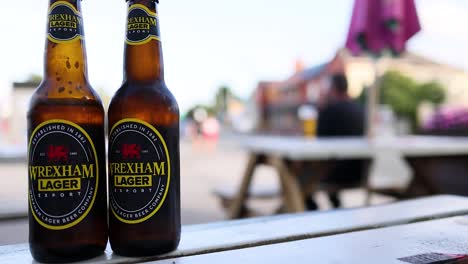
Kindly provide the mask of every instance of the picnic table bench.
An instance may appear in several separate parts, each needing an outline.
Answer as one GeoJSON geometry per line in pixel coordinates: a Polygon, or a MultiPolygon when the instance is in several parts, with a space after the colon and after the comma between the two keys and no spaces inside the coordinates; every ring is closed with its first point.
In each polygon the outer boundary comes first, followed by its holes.
{"type": "MultiPolygon", "coordinates": [[[[468,137],[413,136],[393,137],[376,140],[371,140],[360,137],[309,138],[262,135],[245,135],[237,137],[238,145],[249,153],[248,162],[239,187],[234,190],[228,188],[216,190],[215,194],[219,196],[227,209],[229,217],[234,219],[244,216],[247,198],[258,196],[251,184],[255,169],[258,165],[265,164],[272,166],[278,173],[280,186],[269,191],[263,190],[261,197],[278,195],[282,198],[286,212],[300,212],[305,210],[304,195],[312,194],[319,189],[321,178],[317,176],[311,178],[307,186],[301,186],[293,166],[289,163],[308,163],[313,165],[317,175],[325,175],[320,171],[326,171],[328,165],[336,160],[359,159],[366,161],[369,168],[378,151],[391,151],[399,154],[406,161],[413,171],[413,176],[407,188],[395,190],[379,190],[391,194],[398,198],[408,198],[421,196],[447,193],[468,195],[468,173],[464,172],[468,170],[468,137]],[[440,170],[441,162],[448,166],[440,170]],[[446,173],[453,170],[452,176],[446,173]]],[[[378,191],[369,184],[368,175],[365,176],[359,187],[366,188],[369,198],[372,191],[378,191]]]]}
{"type": "MultiPolygon", "coordinates": [[[[180,246],[176,251],[160,256],[136,258],[129,258],[113,255],[109,247],[103,255],[82,263],[132,263],[136,262],[167,263],[280,263],[299,259],[306,263],[405,263],[396,259],[434,252],[439,253],[438,258],[451,257],[446,254],[466,254],[468,250],[468,219],[461,216],[468,215],[468,198],[452,196],[437,196],[366,208],[346,209],[324,212],[313,212],[265,217],[189,226],[183,226],[180,246]]],[[[0,262],[11,263],[32,263],[27,243],[0,247],[0,262]]]]}

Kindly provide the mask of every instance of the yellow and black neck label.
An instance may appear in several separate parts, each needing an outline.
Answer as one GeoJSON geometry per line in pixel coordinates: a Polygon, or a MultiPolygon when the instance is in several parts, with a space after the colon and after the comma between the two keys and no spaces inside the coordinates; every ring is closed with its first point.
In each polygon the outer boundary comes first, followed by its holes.
{"type": "Polygon", "coordinates": [[[48,17],[48,26],[47,31],[49,40],[55,43],[62,43],[72,41],[83,38],[84,32],[83,34],[82,17],[80,12],[76,9],[74,5],[66,1],[58,1],[50,6],[48,17]]]}
{"type": "Polygon", "coordinates": [[[134,4],[129,7],[127,24],[126,43],[130,45],[138,45],[145,44],[152,40],[160,41],[159,22],[157,13],[153,12],[147,7],[143,5],[139,4],[134,4]]]}
{"type": "Polygon", "coordinates": [[[93,206],[98,188],[99,176],[98,159],[93,141],[87,132],[81,126],[65,120],[51,120],[38,125],[31,134],[28,147],[29,197],[30,211],[35,220],[45,228],[53,230],[63,230],[74,226],[81,222],[88,214],[93,206]]]}
{"type": "Polygon", "coordinates": [[[109,181],[110,207],[114,216],[122,222],[129,224],[137,224],[147,220],[156,214],[163,204],[165,200],[169,189],[171,177],[171,161],[166,143],[162,135],[155,127],[148,123],[137,119],[124,119],[114,125],[109,134],[109,181]]]}

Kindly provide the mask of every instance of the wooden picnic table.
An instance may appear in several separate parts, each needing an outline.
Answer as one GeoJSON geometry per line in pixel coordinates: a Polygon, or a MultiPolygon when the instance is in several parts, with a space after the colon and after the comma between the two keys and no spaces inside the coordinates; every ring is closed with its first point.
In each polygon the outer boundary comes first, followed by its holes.
{"type": "MultiPolygon", "coordinates": [[[[262,135],[246,135],[237,137],[240,146],[249,152],[248,163],[240,185],[228,207],[229,218],[238,218],[243,215],[246,201],[248,197],[255,168],[262,164],[267,164],[276,169],[280,178],[280,187],[286,212],[299,212],[305,210],[304,195],[317,191],[321,178],[312,176],[307,186],[300,186],[296,172],[289,162],[307,162],[312,164],[320,176],[325,174],[320,171],[326,171],[328,163],[326,161],[357,159],[368,161],[368,167],[378,151],[392,151],[400,154],[407,162],[413,170],[413,177],[407,189],[395,195],[404,198],[445,193],[468,194],[468,177],[463,177],[468,175],[459,165],[468,164],[468,137],[413,136],[391,137],[371,140],[361,137],[312,138],[262,135]],[[445,169],[459,170],[457,180],[466,186],[458,184],[459,190],[451,192],[458,185],[445,177],[445,181],[438,181],[433,174],[437,169],[438,161],[444,160],[449,163],[455,161],[457,164],[445,169]]],[[[367,176],[361,186],[369,190],[367,176]]],[[[450,171],[444,171],[445,175],[450,174],[450,171]]]]}
{"type": "MultiPolygon", "coordinates": [[[[452,196],[436,196],[365,208],[336,210],[325,212],[313,212],[239,220],[183,227],[180,246],[177,250],[166,255],[140,258],[130,258],[113,255],[109,247],[103,255],[82,263],[133,263],[137,262],[166,263],[287,263],[300,260],[305,263],[403,263],[396,259],[432,252],[451,254],[466,254],[468,250],[468,218],[459,217],[468,214],[468,198],[452,196]]],[[[32,259],[27,244],[0,246],[0,263],[31,263],[32,259]]]]}

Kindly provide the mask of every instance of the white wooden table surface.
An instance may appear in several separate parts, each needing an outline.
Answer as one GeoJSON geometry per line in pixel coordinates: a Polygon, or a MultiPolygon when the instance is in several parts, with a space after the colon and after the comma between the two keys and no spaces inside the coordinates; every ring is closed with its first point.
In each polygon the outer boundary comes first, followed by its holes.
{"type": "MultiPolygon", "coordinates": [[[[90,263],[129,263],[137,261],[148,261],[171,258],[178,258],[225,251],[238,253],[237,249],[249,248],[263,250],[262,246],[267,245],[275,246],[292,241],[298,241],[306,239],[314,240],[325,237],[332,237],[337,234],[344,234],[364,230],[368,230],[405,224],[468,214],[468,199],[454,196],[436,196],[432,197],[366,208],[313,213],[307,213],[234,221],[229,221],[203,225],[185,226],[183,230],[181,243],[177,251],[164,256],[143,258],[125,258],[113,255],[110,249],[106,250],[106,254],[87,262],[90,263]]],[[[0,247],[0,262],[11,263],[28,263],[32,261],[27,244],[0,247]]],[[[177,260],[177,263],[185,263],[185,261],[192,261],[190,257],[177,260]]],[[[331,251],[342,246],[337,244],[329,249],[331,251]]],[[[300,254],[300,247],[290,254],[300,254]]],[[[284,258],[290,255],[286,252],[282,252],[284,258]]],[[[309,248],[301,248],[305,252],[309,252],[309,248]]],[[[466,235],[468,244],[468,231],[466,235]]],[[[206,256],[212,258],[211,254],[206,256]]],[[[342,247],[342,251],[347,249],[342,247]]]]}
{"type": "Polygon", "coordinates": [[[411,136],[380,138],[371,141],[362,137],[311,138],[299,137],[273,136],[261,135],[245,135],[237,137],[240,146],[252,153],[261,154],[274,155],[293,160],[312,160],[350,158],[373,158],[377,150],[390,150],[399,152],[402,156],[409,157],[442,156],[449,155],[468,155],[468,137],[450,137],[428,136],[411,136]]]}
{"type": "MultiPolygon", "coordinates": [[[[155,264],[169,264],[235,263],[251,264],[266,263],[270,264],[295,263],[346,264],[354,263],[365,264],[380,264],[407,263],[399,259],[431,253],[439,253],[451,258],[455,255],[464,255],[468,254],[468,216],[464,217],[456,217],[438,220],[431,220],[411,224],[337,235],[261,246],[202,255],[151,262],[155,264]]],[[[436,262],[433,256],[431,261],[427,257],[419,257],[419,263],[448,263],[450,262],[436,262]]],[[[463,261],[449,263],[468,263],[466,256],[463,261]]]]}

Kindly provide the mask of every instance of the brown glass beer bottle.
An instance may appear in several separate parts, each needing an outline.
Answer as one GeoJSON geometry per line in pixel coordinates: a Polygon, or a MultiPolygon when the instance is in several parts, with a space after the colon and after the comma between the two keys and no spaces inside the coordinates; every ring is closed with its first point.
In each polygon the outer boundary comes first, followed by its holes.
{"type": "Polygon", "coordinates": [[[39,262],[67,262],[90,258],[102,253],[106,246],[108,236],[104,120],[104,110],[100,99],[88,82],[86,55],[80,0],[50,0],[48,14],[47,37],[45,51],[45,60],[44,79],[32,96],[28,113],[28,157],[29,239],[32,256],[39,262]]]}
{"type": "Polygon", "coordinates": [[[128,14],[124,66],[124,82],[111,101],[108,114],[109,136],[108,156],[109,164],[109,226],[110,241],[112,248],[117,254],[127,256],[139,256],[159,254],[174,250],[178,245],[180,238],[180,203],[179,156],[179,112],[177,103],[164,81],[163,60],[156,0],[129,0],[128,5],[128,14]]]}

